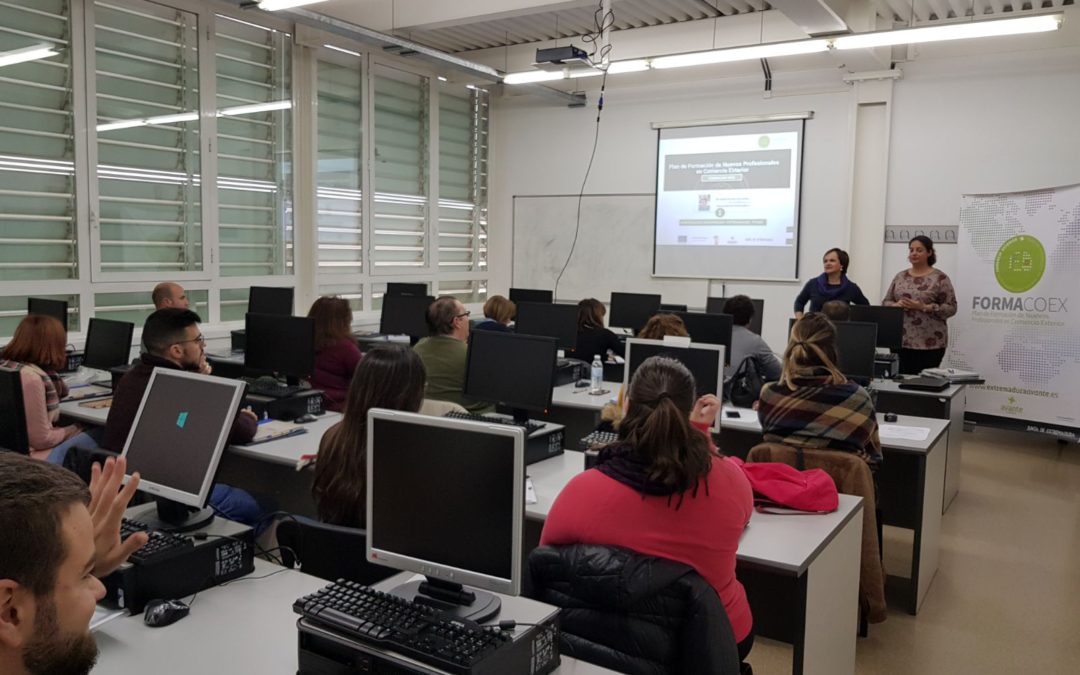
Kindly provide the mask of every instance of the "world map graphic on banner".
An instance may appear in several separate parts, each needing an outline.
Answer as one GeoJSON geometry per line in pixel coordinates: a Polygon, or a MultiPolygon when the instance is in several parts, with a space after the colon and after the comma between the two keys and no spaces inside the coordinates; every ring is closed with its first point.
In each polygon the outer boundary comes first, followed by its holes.
{"type": "Polygon", "coordinates": [[[987,384],[970,387],[967,408],[970,412],[1073,429],[1080,427],[1080,185],[1035,191],[998,194],[964,195],[961,206],[957,284],[958,313],[950,323],[949,366],[981,372],[987,384]]]}

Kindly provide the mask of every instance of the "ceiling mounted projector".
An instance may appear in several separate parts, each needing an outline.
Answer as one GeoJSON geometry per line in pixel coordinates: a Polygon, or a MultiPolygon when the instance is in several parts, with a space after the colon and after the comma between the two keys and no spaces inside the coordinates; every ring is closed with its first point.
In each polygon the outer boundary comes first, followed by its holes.
{"type": "Polygon", "coordinates": [[[542,49],[537,48],[534,67],[549,71],[559,71],[568,66],[584,65],[589,67],[587,52],[572,45],[542,49]]]}

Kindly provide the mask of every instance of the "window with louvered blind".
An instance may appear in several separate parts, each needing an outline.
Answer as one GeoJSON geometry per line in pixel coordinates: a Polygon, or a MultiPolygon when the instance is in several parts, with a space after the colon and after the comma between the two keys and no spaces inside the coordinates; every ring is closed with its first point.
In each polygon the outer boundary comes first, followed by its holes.
{"type": "Polygon", "coordinates": [[[438,266],[440,272],[487,272],[487,147],[488,93],[480,89],[443,82],[439,92],[439,145],[438,266]]]}
{"type": "Polygon", "coordinates": [[[318,275],[359,274],[363,272],[362,181],[364,123],[360,59],[355,56],[324,49],[317,60],[317,120],[318,154],[316,161],[318,275]]]}

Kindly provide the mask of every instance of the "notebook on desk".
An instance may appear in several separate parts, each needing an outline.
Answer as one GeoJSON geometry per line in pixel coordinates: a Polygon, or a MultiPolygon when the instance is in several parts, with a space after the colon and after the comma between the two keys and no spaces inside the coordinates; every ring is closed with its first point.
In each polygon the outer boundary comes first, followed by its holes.
{"type": "Polygon", "coordinates": [[[286,437],[307,433],[308,429],[295,425],[294,423],[276,420],[266,420],[259,423],[257,432],[253,438],[247,445],[252,445],[266,442],[286,437]]]}
{"type": "Polygon", "coordinates": [[[83,384],[79,385],[70,386],[68,395],[62,401],[75,401],[112,396],[112,389],[96,384],[83,384]]]}
{"type": "Polygon", "coordinates": [[[111,408],[112,402],[113,400],[110,391],[110,396],[107,398],[101,398],[80,402],[79,407],[95,409],[106,409],[111,408]]]}

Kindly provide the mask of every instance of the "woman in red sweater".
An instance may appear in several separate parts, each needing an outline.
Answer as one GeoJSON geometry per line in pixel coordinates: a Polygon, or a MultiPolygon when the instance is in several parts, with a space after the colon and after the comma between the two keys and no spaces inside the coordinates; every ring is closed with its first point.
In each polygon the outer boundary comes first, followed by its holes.
{"type": "Polygon", "coordinates": [[[339,297],[324,296],[316,299],[307,316],[314,319],[316,355],[314,372],[310,380],[312,388],[323,390],[328,410],[341,412],[357,365],[361,358],[361,353],[351,332],[352,312],[347,300],[339,297]]]}
{"type": "Polygon", "coordinates": [[[751,612],[744,589],[735,576],[737,543],[752,514],[752,490],[740,467],[719,456],[706,434],[721,406],[714,395],[695,400],[695,383],[692,375],[678,360],[653,356],[639,367],[629,385],[625,416],[618,427],[619,441],[601,450],[598,466],[574,477],[557,497],[546,519],[540,543],[554,545],[581,543],[620,546],[643,554],[679,561],[692,567],[715,589],[726,610],[743,660],[753,644],[751,612]]]}

